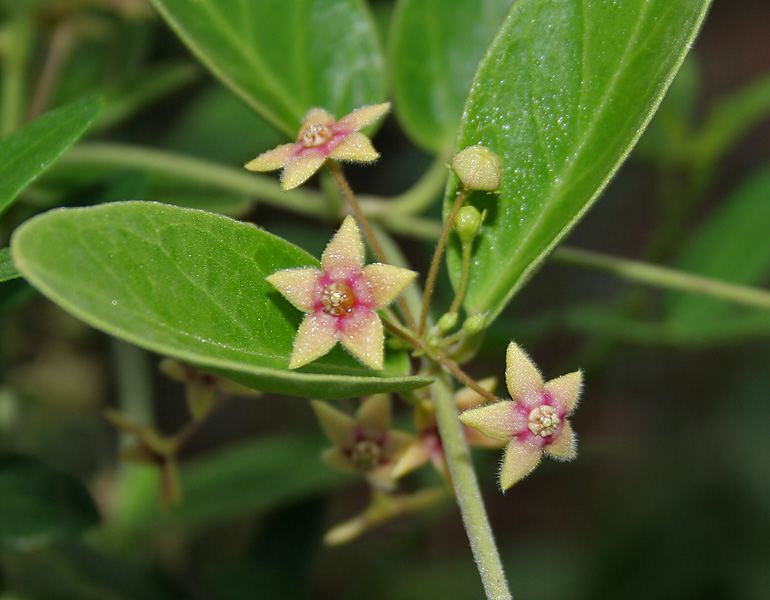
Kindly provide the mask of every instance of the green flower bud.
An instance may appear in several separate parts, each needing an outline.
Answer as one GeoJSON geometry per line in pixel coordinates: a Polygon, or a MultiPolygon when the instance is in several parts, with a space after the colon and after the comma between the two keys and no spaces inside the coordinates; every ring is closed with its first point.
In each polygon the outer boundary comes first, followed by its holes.
{"type": "Polygon", "coordinates": [[[463,206],[456,215],[454,221],[454,228],[463,245],[464,244],[470,243],[478,231],[483,221],[483,214],[478,211],[474,206],[463,206]]]}
{"type": "Polygon", "coordinates": [[[454,328],[458,319],[458,315],[455,311],[450,313],[446,313],[439,319],[438,323],[438,327],[441,332],[446,332],[454,328]]]}
{"type": "Polygon", "coordinates": [[[467,318],[463,325],[463,330],[469,333],[477,333],[483,330],[485,323],[485,319],[484,315],[480,314],[475,314],[477,315],[472,315],[467,318]]]}
{"type": "Polygon", "coordinates": [[[499,188],[502,172],[502,164],[500,158],[492,151],[482,145],[476,145],[465,148],[452,159],[451,167],[466,189],[494,192],[499,188]]]}

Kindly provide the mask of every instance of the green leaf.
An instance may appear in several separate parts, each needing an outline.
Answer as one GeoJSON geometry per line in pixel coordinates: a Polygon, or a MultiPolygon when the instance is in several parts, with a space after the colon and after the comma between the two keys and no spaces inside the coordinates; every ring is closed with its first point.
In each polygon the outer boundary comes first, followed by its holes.
{"type": "Polygon", "coordinates": [[[297,372],[287,370],[292,343],[303,314],[287,303],[264,279],[278,269],[319,265],[317,260],[299,248],[256,227],[206,212],[147,202],[118,202],[89,208],[53,210],[21,224],[10,240],[14,263],[23,276],[49,298],[94,327],[142,347],[212,371],[252,387],[266,391],[320,398],[341,398],[382,391],[409,390],[429,384],[430,378],[406,376],[409,368],[406,353],[392,352],[382,373],[364,368],[340,348],[297,372]]]}
{"type": "MultiPolygon", "coordinates": [[[[486,314],[488,321],[497,315],[540,263],[592,204],[633,146],[661,100],[695,36],[708,6],[708,0],[630,0],[618,3],[590,0],[579,3],[568,0],[519,0],[513,8],[480,65],[463,114],[457,149],[476,144],[486,145],[503,159],[503,174],[500,195],[473,194],[470,202],[488,210],[488,217],[476,242],[465,305],[470,313],[486,314]]],[[[459,249],[456,243],[450,247],[449,264],[453,283],[457,286],[461,275],[459,249]]],[[[445,215],[457,191],[454,183],[447,189],[445,215]]]]}
{"type": "Polygon", "coordinates": [[[306,111],[313,106],[323,107],[339,117],[362,105],[380,102],[384,96],[383,65],[373,21],[361,0],[308,0],[301,2],[282,0],[261,0],[255,3],[236,0],[152,0],[154,6],[190,49],[216,76],[270,123],[293,138],[306,111]]]}
{"type": "Polygon", "coordinates": [[[101,109],[100,100],[93,98],[87,98],[49,112],[21,128],[8,134],[0,139],[0,214],[4,211],[16,197],[20,191],[40,175],[73,143],[80,137],[101,109]]]}
{"type": "MultiPolygon", "coordinates": [[[[677,267],[687,271],[733,283],[747,285],[760,285],[767,281],[770,270],[770,240],[767,217],[770,212],[770,169],[766,168],[752,176],[721,205],[690,240],[677,261],[677,267]]],[[[668,322],[680,332],[696,332],[704,328],[714,329],[729,328],[733,319],[747,312],[720,300],[697,295],[670,293],[666,305],[668,322]]],[[[735,325],[742,329],[743,317],[735,321],[735,325]]]]}
{"type": "Polygon", "coordinates": [[[0,251],[0,282],[11,280],[20,277],[20,273],[16,270],[11,261],[9,248],[2,248],[0,251]]]}
{"type": "Polygon", "coordinates": [[[99,522],[97,509],[87,490],[81,483],[65,474],[43,464],[32,458],[18,455],[0,455],[0,546],[6,549],[27,548],[43,545],[75,535],[99,522]]]}
{"type": "Polygon", "coordinates": [[[395,114],[408,135],[423,148],[439,153],[447,151],[452,145],[472,79],[479,62],[511,5],[512,0],[467,0],[448,2],[441,0],[400,0],[397,6],[390,35],[390,44],[395,114]]]}
{"type": "Polygon", "coordinates": [[[719,160],[744,135],[755,126],[770,115],[770,73],[750,83],[736,92],[719,100],[710,112],[698,135],[691,141],[691,151],[698,166],[702,168],[708,168],[719,160]]]}
{"type": "Polygon", "coordinates": [[[325,442],[316,436],[288,435],[256,440],[223,450],[199,460],[184,464],[181,473],[182,503],[167,512],[158,513],[156,494],[147,495],[142,510],[137,509],[134,522],[129,525],[135,530],[152,530],[169,526],[202,527],[251,514],[294,501],[302,497],[330,489],[344,481],[349,477],[320,463],[320,452],[331,442],[325,442]]]}

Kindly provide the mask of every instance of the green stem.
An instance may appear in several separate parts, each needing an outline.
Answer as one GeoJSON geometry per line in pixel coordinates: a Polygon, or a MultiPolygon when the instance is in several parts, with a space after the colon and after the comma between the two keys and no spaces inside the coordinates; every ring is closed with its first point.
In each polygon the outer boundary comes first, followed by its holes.
{"type": "Polygon", "coordinates": [[[429,168],[415,184],[405,192],[391,199],[387,204],[367,198],[362,197],[360,201],[362,208],[366,211],[370,204],[372,214],[380,210],[390,213],[411,214],[420,213],[432,205],[440,194],[447,177],[447,167],[445,161],[439,158],[433,162],[429,168]]]}
{"type": "Polygon", "coordinates": [[[31,41],[31,30],[30,18],[26,15],[21,14],[14,17],[0,30],[0,70],[3,74],[0,78],[0,136],[18,128],[22,123],[24,109],[26,80],[25,75],[31,41]]]}
{"type": "MultiPolygon", "coordinates": [[[[144,147],[110,143],[82,143],[69,149],[60,159],[54,169],[64,167],[138,169],[160,178],[176,180],[254,197],[263,202],[301,215],[320,218],[328,218],[328,208],[319,192],[295,189],[289,192],[282,191],[276,179],[272,177],[249,173],[244,170],[176,153],[144,147]]],[[[441,225],[433,220],[384,210],[390,199],[370,199],[362,209],[363,214],[372,217],[392,231],[419,239],[434,240],[438,237],[441,225]]]]}
{"type": "Polygon", "coordinates": [[[457,289],[457,292],[448,312],[453,313],[458,311],[464,297],[467,287],[469,277],[471,254],[472,246],[470,242],[462,243],[462,260],[461,279],[457,289]]]}
{"type": "Polygon", "coordinates": [[[726,282],[634,260],[624,259],[596,252],[567,247],[562,247],[554,252],[553,257],[561,262],[607,271],[628,280],[660,288],[689,292],[721,299],[756,308],[770,310],[770,291],[726,282]]]}
{"type": "Polygon", "coordinates": [[[484,505],[478,481],[471,459],[469,450],[457,414],[453,391],[447,376],[441,373],[432,387],[437,422],[453,485],[465,528],[486,595],[488,600],[512,599],[507,583],[503,567],[484,505]]]}
{"type": "Polygon", "coordinates": [[[431,262],[426,280],[423,302],[417,333],[421,336],[424,331],[437,276],[441,257],[454,223],[455,216],[463,204],[469,194],[469,190],[463,187],[456,195],[454,202],[446,219],[431,262]]]}
{"type": "Polygon", "coordinates": [[[157,176],[208,186],[257,197],[263,201],[303,215],[324,217],[327,213],[320,194],[299,190],[284,193],[274,178],[249,173],[244,170],[217,164],[208,161],[166,151],[120,144],[100,143],[78,144],[66,152],[57,164],[71,167],[75,166],[116,168],[136,168],[157,176]]]}

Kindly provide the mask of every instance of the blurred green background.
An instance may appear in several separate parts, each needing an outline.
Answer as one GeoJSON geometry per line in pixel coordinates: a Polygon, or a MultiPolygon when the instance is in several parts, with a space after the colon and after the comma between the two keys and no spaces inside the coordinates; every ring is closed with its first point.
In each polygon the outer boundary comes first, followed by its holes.
{"type": "MultiPolygon", "coordinates": [[[[388,524],[341,548],[324,548],[321,539],[328,527],[357,513],[369,500],[362,481],[332,473],[317,457],[325,445],[306,400],[286,397],[230,398],[194,436],[182,454],[183,504],[166,512],[158,511],[156,470],[118,460],[122,439],[103,418],[104,407],[117,407],[136,420],[171,434],[189,421],[183,387],[157,371],[159,358],[90,330],[16,280],[0,284],[0,587],[3,599],[118,599],[353,598],[421,600],[481,597],[481,590],[459,517],[451,499],[426,512],[388,524]]],[[[525,346],[549,378],[580,365],[586,370],[586,389],[573,423],[580,440],[580,458],[570,466],[549,461],[504,496],[495,488],[496,453],[478,453],[478,469],[515,597],[529,599],[766,599],[770,591],[770,314],[679,293],[653,291],[554,259],[537,274],[491,330],[469,371],[478,377],[503,373],[500,348],[513,338],[525,346]]],[[[750,285],[767,287],[770,277],[770,10],[767,0],[716,0],[692,54],[637,150],[567,242],[571,245],[681,268],[750,285]]],[[[23,119],[86,95],[103,94],[107,107],[84,142],[109,141],[169,150],[235,167],[283,139],[202,70],[143,0],[2,0],[0,35],[5,86],[16,63],[27,87],[23,119]]],[[[250,203],[253,198],[150,174],[131,166],[95,167],[65,157],[30,188],[0,222],[0,249],[16,225],[44,208],[137,198],[200,206],[251,220],[317,254],[335,228],[250,203]]],[[[430,163],[389,118],[375,140],[384,158],[374,170],[348,169],[356,191],[390,194],[406,190],[430,163]]],[[[424,270],[433,243],[403,239],[416,268],[424,270]]],[[[372,5],[385,32],[392,4],[378,1],[372,5]]],[[[426,471],[406,480],[407,489],[438,478],[426,471]]],[[[397,419],[408,428],[409,410],[397,402],[397,419]]]]}

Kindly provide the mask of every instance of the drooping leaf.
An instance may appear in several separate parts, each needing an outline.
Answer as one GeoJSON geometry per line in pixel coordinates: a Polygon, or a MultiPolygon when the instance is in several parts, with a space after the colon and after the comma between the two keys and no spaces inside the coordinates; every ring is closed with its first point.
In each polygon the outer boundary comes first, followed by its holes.
{"type": "MultiPolygon", "coordinates": [[[[498,154],[503,162],[503,178],[499,196],[474,194],[469,201],[489,211],[481,234],[476,241],[465,306],[472,313],[486,314],[488,320],[495,317],[548,253],[591,205],[633,146],[658,105],[693,40],[709,4],[707,0],[630,0],[620,3],[592,0],[578,3],[567,0],[521,0],[516,2],[480,65],[468,97],[456,149],[482,143],[498,154]]],[[[460,277],[459,248],[453,243],[449,255],[450,274],[456,286],[460,277]]],[[[454,198],[455,185],[448,189],[445,212],[454,198]]]]}
{"type": "MultiPolygon", "coordinates": [[[[763,285],[770,276],[770,240],[767,216],[770,212],[770,169],[765,168],[752,176],[721,205],[690,240],[677,261],[677,266],[683,270],[729,282],[746,285],[763,285]]],[[[719,329],[730,329],[731,324],[743,331],[746,311],[720,300],[692,294],[669,293],[667,304],[667,320],[677,331],[695,333],[707,329],[719,335],[719,329]]],[[[749,323],[763,318],[757,315],[749,323]]],[[[770,314],[765,321],[770,323],[770,314]]]]}
{"type": "Polygon", "coordinates": [[[321,398],[341,398],[381,391],[413,389],[430,383],[430,378],[407,376],[409,366],[405,353],[391,352],[382,373],[365,368],[339,348],[322,359],[294,372],[287,369],[291,348],[302,314],[291,306],[264,279],[278,269],[319,265],[317,260],[299,248],[256,227],[206,212],[147,202],[119,202],[89,208],[54,210],[29,220],[16,230],[10,244],[16,269],[42,293],[90,325],[142,347],[215,372],[255,388],[273,392],[321,398]]]}
{"type": "Polygon", "coordinates": [[[0,214],[15,199],[19,192],[43,172],[73,143],[80,137],[101,109],[100,100],[93,98],[87,98],[46,113],[22,128],[8,134],[0,139],[0,214]]]}
{"type": "Polygon", "coordinates": [[[265,0],[246,2],[238,0],[151,0],[154,6],[190,49],[216,76],[273,126],[294,137],[304,114],[311,106],[320,106],[340,117],[356,107],[381,101],[384,95],[383,64],[372,19],[361,0],[309,0],[305,1],[265,0]]]}
{"type": "Polygon", "coordinates": [[[407,134],[426,150],[437,152],[446,152],[453,142],[473,76],[480,60],[511,5],[512,0],[466,0],[447,2],[443,0],[400,0],[395,11],[390,37],[390,45],[395,113],[407,134]]]}
{"type": "Polygon", "coordinates": [[[32,458],[19,455],[0,455],[0,546],[6,549],[27,548],[48,544],[75,535],[99,522],[99,516],[95,505],[85,487],[75,479],[32,458]]]}
{"type": "Polygon", "coordinates": [[[20,277],[20,275],[13,265],[11,261],[9,248],[2,248],[0,251],[0,283],[6,281],[20,277]]]}

